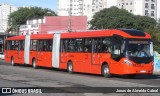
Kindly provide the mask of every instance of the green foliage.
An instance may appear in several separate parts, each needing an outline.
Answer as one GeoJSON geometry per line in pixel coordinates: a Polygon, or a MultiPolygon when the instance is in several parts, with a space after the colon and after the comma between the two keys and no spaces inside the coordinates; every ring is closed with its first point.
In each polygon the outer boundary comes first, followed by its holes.
{"type": "Polygon", "coordinates": [[[55,12],[49,9],[43,9],[39,7],[33,7],[29,8],[21,8],[18,10],[10,14],[9,19],[9,23],[12,29],[15,29],[19,27],[20,25],[25,24],[28,19],[41,18],[43,18],[45,16],[56,16],[55,12]]]}
{"type": "Polygon", "coordinates": [[[103,29],[120,28],[127,28],[132,29],[130,28],[142,30],[148,28],[154,28],[156,24],[156,21],[152,18],[145,16],[137,16],[130,13],[126,10],[124,9],[120,9],[116,7],[110,7],[112,8],[104,9],[98,12],[94,15],[92,20],[88,23],[91,25],[90,29],[103,29]]]}
{"type": "Polygon", "coordinates": [[[152,37],[152,38],[154,45],[154,50],[158,51],[160,54],[160,29],[155,29],[157,28],[153,29],[146,29],[145,31],[151,35],[152,37]]]}
{"type": "Polygon", "coordinates": [[[149,33],[150,34],[151,34],[153,40],[154,46],[154,50],[158,51],[159,53],[160,51],[160,21],[159,21],[158,25],[154,19],[146,16],[142,16],[134,15],[130,13],[126,10],[124,9],[120,9],[116,7],[110,7],[112,8],[104,9],[98,12],[94,15],[92,20],[88,23],[91,25],[90,29],[112,29],[119,28],[134,29],[143,30],[149,33]]]}
{"type": "Polygon", "coordinates": [[[159,28],[160,30],[160,19],[159,19],[157,24],[157,28],[159,28]]]}

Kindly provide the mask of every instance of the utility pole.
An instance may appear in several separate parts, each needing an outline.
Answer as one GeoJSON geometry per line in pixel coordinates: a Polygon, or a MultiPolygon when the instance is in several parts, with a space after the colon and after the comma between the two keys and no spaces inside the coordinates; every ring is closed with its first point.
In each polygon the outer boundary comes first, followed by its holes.
{"type": "Polygon", "coordinates": [[[69,21],[68,32],[71,32],[72,31],[71,26],[71,0],[70,0],[70,4],[69,13],[69,21]]]}

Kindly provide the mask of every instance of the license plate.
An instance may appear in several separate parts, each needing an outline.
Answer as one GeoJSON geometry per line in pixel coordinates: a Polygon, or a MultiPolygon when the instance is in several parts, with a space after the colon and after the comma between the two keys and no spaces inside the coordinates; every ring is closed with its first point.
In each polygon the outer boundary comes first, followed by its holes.
{"type": "Polygon", "coordinates": [[[139,71],[142,73],[146,73],[146,71],[144,70],[139,71]]]}

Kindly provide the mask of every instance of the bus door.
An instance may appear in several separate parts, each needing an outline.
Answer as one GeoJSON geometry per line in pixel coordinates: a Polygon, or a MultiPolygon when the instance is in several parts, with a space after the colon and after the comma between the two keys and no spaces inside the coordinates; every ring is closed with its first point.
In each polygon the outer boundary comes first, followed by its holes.
{"type": "Polygon", "coordinates": [[[40,63],[39,62],[40,66],[51,67],[52,67],[52,61],[51,63],[52,59],[52,41],[54,40],[50,39],[46,39],[48,40],[40,40],[39,43],[39,48],[37,54],[38,58],[37,59],[40,63]]]}
{"type": "Polygon", "coordinates": [[[110,66],[113,70],[112,69],[112,73],[114,71],[115,72],[119,72],[121,69],[120,65],[121,67],[121,65],[120,61],[122,57],[121,54],[121,49],[123,45],[122,40],[124,39],[122,37],[118,36],[114,36],[112,40],[113,40],[112,50],[111,55],[112,60],[110,66]]]}
{"type": "Polygon", "coordinates": [[[19,63],[20,63],[18,59],[18,49],[19,41],[15,40],[13,41],[12,42],[12,46],[11,44],[13,51],[14,62],[19,63]]]}
{"type": "Polygon", "coordinates": [[[37,63],[38,66],[43,66],[43,58],[45,58],[43,54],[44,54],[43,50],[44,50],[43,44],[43,40],[38,40],[38,44],[37,53],[37,61],[36,59],[37,63]]]}
{"type": "Polygon", "coordinates": [[[101,43],[100,45],[101,39],[99,38],[95,38],[97,39],[93,39],[92,42],[92,65],[91,63],[92,67],[91,67],[93,72],[97,72],[101,64],[100,63],[101,54],[100,56],[101,43]]]}
{"type": "Polygon", "coordinates": [[[5,41],[5,56],[6,54],[5,58],[6,58],[10,57],[8,55],[8,51],[10,48],[11,43],[10,45],[11,42],[9,41],[5,41]]]}
{"type": "Polygon", "coordinates": [[[66,39],[62,39],[61,42],[61,48],[59,49],[61,49],[60,53],[61,51],[60,56],[60,61],[61,63],[65,63],[65,66],[68,61],[67,58],[67,54],[68,44],[68,40],[66,39]]]}
{"type": "Polygon", "coordinates": [[[19,48],[18,52],[19,50],[18,54],[18,58],[20,63],[23,64],[24,62],[24,40],[20,40],[19,43],[19,48]]]}

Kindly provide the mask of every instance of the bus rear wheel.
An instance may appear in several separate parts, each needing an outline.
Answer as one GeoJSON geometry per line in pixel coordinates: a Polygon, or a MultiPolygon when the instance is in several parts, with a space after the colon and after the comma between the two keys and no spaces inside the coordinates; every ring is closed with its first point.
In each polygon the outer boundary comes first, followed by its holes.
{"type": "Polygon", "coordinates": [[[67,70],[71,75],[73,72],[73,66],[72,62],[68,62],[67,69],[67,70]]]}
{"type": "Polygon", "coordinates": [[[102,66],[102,75],[105,77],[110,78],[111,76],[109,66],[106,64],[102,66]]]}
{"type": "Polygon", "coordinates": [[[14,56],[13,58],[12,56],[11,61],[12,66],[15,66],[16,65],[14,61],[14,56]]]}
{"type": "Polygon", "coordinates": [[[36,60],[34,58],[32,61],[32,67],[35,69],[37,69],[36,60]]]}

